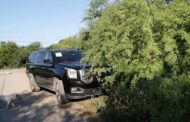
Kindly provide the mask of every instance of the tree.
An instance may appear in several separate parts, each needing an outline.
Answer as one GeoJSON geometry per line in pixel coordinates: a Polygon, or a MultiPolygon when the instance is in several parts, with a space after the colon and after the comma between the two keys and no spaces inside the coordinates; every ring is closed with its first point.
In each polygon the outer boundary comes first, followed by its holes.
{"type": "Polygon", "coordinates": [[[26,65],[27,61],[27,59],[30,53],[37,50],[41,49],[41,46],[39,42],[35,42],[31,44],[26,47],[20,47],[16,45],[16,43],[10,41],[8,42],[1,42],[0,45],[0,68],[11,68],[22,67],[26,65]]]}
{"type": "Polygon", "coordinates": [[[99,19],[97,18],[100,18],[102,14],[103,9],[108,5],[108,0],[91,0],[89,6],[89,7],[87,11],[87,15],[84,17],[84,21],[87,21],[88,25],[91,26],[99,19]]]}
{"type": "Polygon", "coordinates": [[[92,45],[91,40],[91,31],[95,25],[96,23],[102,15],[103,10],[109,5],[108,2],[108,0],[91,0],[89,6],[88,10],[87,8],[87,13],[85,17],[83,19],[87,24],[87,28],[81,30],[79,34],[79,45],[78,47],[84,50],[86,50],[90,49],[92,45]]]}
{"type": "Polygon", "coordinates": [[[0,61],[0,68],[9,67],[15,67],[19,66],[19,62],[18,51],[18,46],[13,42],[1,42],[0,45],[0,58],[1,56],[0,61]]]}
{"type": "Polygon", "coordinates": [[[34,42],[32,43],[25,48],[27,48],[28,54],[29,54],[34,51],[38,50],[42,48],[40,42],[34,42]]]}
{"type": "Polygon", "coordinates": [[[90,39],[91,47],[87,50],[85,59],[84,60],[93,64],[92,73],[99,74],[110,70],[104,66],[111,65],[112,67],[112,75],[105,77],[102,81],[105,87],[110,89],[109,97],[103,110],[103,112],[108,114],[112,121],[114,120],[133,121],[166,121],[164,120],[173,121],[184,121],[190,119],[186,116],[190,113],[190,105],[188,102],[190,99],[190,68],[189,60],[190,54],[189,55],[190,45],[190,7],[187,0],[177,0],[169,4],[164,1],[159,0],[148,3],[144,0],[124,0],[113,3],[103,11],[101,16],[90,30],[90,39]]]}
{"type": "Polygon", "coordinates": [[[69,37],[61,40],[56,44],[51,45],[47,48],[53,49],[57,49],[72,48],[77,48],[78,46],[78,44],[77,37],[75,36],[71,37],[69,37]]]}

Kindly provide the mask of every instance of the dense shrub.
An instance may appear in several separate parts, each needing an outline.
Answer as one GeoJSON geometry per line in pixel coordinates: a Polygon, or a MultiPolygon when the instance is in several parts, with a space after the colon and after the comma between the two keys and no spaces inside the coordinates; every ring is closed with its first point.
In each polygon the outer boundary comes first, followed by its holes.
{"type": "Polygon", "coordinates": [[[0,45],[0,68],[13,68],[22,67],[26,65],[28,56],[32,51],[38,50],[42,47],[41,46],[39,42],[35,42],[31,44],[26,47],[20,47],[15,44],[17,43],[11,42],[1,42],[0,45]]]}
{"type": "Polygon", "coordinates": [[[176,79],[167,78],[159,77],[155,77],[155,79],[148,81],[143,81],[145,80],[140,81],[136,84],[137,86],[132,88],[128,88],[120,86],[118,86],[114,90],[118,91],[112,95],[114,96],[109,97],[109,101],[107,101],[107,105],[103,108],[102,109],[102,113],[107,116],[107,121],[152,121],[157,122],[166,121],[179,122],[183,121],[185,122],[189,120],[190,110],[190,103],[189,105],[190,99],[189,100],[190,94],[190,86],[189,77],[185,76],[180,76],[176,79]]]}
{"type": "Polygon", "coordinates": [[[19,62],[18,51],[19,48],[18,47],[15,43],[11,42],[5,43],[6,42],[2,42],[0,45],[0,68],[5,67],[15,67],[19,66],[19,62]]]}
{"type": "Polygon", "coordinates": [[[184,0],[177,0],[168,3],[161,0],[154,1],[136,0],[121,0],[110,5],[103,11],[102,15],[88,32],[88,39],[86,39],[91,41],[82,42],[89,46],[85,60],[93,64],[93,72],[98,73],[109,69],[101,68],[106,65],[111,65],[113,69],[113,73],[111,76],[107,76],[103,81],[105,87],[110,88],[110,94],[105,107],[102,108],[102,113],[109,115],[109,120],[142,121],[185,121],[189,119],[187,118],[190,113],[190,99],[189,95],[190,87],[190,65],[189,61],[190,57],[190,6],[188,1],[184,0]]]}
{"type": "Polygon", "coordinates": [[[77,37],[75,36],[71,37],[70,37],[60,40],[58,43],[50,45],[48,48],[51,49],[57,49],[72,48],[78,48],[78,44],[77,37]]]}

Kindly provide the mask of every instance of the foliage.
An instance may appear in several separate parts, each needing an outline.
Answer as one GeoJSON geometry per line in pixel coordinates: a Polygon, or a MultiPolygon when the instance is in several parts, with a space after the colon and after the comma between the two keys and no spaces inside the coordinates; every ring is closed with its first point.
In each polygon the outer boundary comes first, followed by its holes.
{"type": "Polygon", "coordinates": [[[26,47],[19,47],[13,42],[1,42],[0,45],[0,68],[13,68],[25,66],[25,65],[27,61],[28,55],[33,51],[38,50],[42,47],[41,46],[39,42],[35,42],[31,44],[26,47]]]}
{"type": "Polygon", "coordinates": [[[29,54],[34,51],[41,49],[41,45],[40,42],[34,42],[32,43],[26,47],[27,50],[29,54]]]}
{"type": "Polygon", "coordinates": [[[18,46],[14,43],[13,42],[9,42],[5,43],[6,42],[1,42],[0,47],[0,58],[1,56],[0,61],[0,68],[5,67],[17,67],[19,64],[18,50],[18,46]]]}
{"type": "Polygon", "coordinates": [[[51,49],[57,49],[72,48],[77,48],[78,44],[77,37],[73,36],[74,37],[69,37],[65,39],[60,40],[57,44],[50,45],[48,48],[51,49]]]}
{"type": "Polygon", "coordinates": [[[87,9],[87,13],[85,17],[84,16],[83,21],[85,21],[87,25],[87,28],[81,30],[79,34],[78,43],[79,41],[78,48],[79,48],[86,51],[92,47],[94,46],[91,42],[92,32],[91,32],[93,28],[96,24],[96,23],[100,18],[102,15],[103,10],[109,5],[108,2],[110,0],[90,0],[89,8],[87,9]]]}
{"type": "Polygon", "coordinates": [[[91,0],[89,6],[89,8],[88,8],[86,16],[85,16],[83,21],[86,21],[89,26],[93,26],[94,23],[95,25],[96,20],[97,20],[101,17],[102,13],[102,12],[104,9],[108,4],[108,0],[91,0]]]}
{"type": "MultiPolygon", "coordinates": [[[[101,103],[100,114],[108,116],[106,121],[151,121],[155,122],[164,121],[172,121],[176,122],[189,120],[190,110],[190,41],[190,5],[189,0],[133,0],[117,0],[111,4],[108,4],[108,0],[91,0],[86,16],[84,18],[84,22],[86,20],[87,28],[81,30],[79,35],[71,37],[61,40],[56,44],[50,46],[49,49],[79,48],[86,51],[85,61],[92,63],[92,73],[98,74],[99,79],[101,76],[102,72],[111,72],[112,75],[107,76],[101,80],[105,88],[109,90],[109,96],[105,103],[101,103]]],[[[0,68],[9,67],[14,67],[23,66],[26,62],[26,58],[30,52],[41,48],[40,43],[36,42],[26,47],[18,47],[14,42],[0,42],[0,68]]]]}
{"type": "Polygon", "coordinates": [[[100,74],[110,69],[103,67],[108,65],[112,65],[112,75],[105,77],[102,82],[106,88],[110,88],[110,94],[106,104],[108,105],[102,109],[103,113],[112,114],[114,116],[110,116],[111,120],[115,120],[119,121],[119,119],[129,121],[185,121],[190,113],[189,106],[190,108],[189,100],[190,101],[189,93],[190,87],[190,71],[189,67],[190,51],[190,6],[187,0],[178,0],[168,3],[161,0],[147,2],[143,0],[120,0],[108,6],[103,10],[102,15],[96,22],[85,34],[83,42],[86,44],[86,39],[90,43],[89,47],[86,47],[87,52],[84,60],[93,63],[93,72],[100,74]]]}
{"type": "Polygon", "coordinates": [[[79,42],[78,48],[82,49],[82,50],[86,51],[92,47],[93,46],[91,42],[91,30],[89,29],[84,29],[80,31],[78,42],[79,42]]]}
{"type": "Polygon", "coordinates": [[[190,108],[189,110],[190,104],[189,106],[190,88],[189,90],[190,84],[189,79],[190,78],[185,75],[181,75],[183,76],[180,76],[176,79],[165,78],[161,77],[156,77],[152,80],[142,81],[144,80],[140,81],[136,84],[136,87],[130,88],[131,89],[121,86],[113,89],[117,91],[114,96],[110,97],[109,98],[109,103],[107,100],[107,106],[103,108],[102,109],[102,113],[105,115],[109,115],[108,121],[131,121],[129,122],[138,121],[148,121],[159,122],[164,121],[185,122],[189,120],[189,114],[190,108]]]}

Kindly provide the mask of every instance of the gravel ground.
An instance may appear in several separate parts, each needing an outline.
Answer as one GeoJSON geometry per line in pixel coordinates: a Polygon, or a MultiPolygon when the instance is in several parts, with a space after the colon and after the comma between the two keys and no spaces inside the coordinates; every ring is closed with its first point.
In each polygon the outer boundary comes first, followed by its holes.
{"type": "Polygon", "coordinates": [[[100,98],[98,98],[79,100],[72,101],[67,104],[60,106],[57,105],[57,103],[56,98],[54,93],[48,92],[43,90],[39,92],[32,93],[29,87],[29,82],[27,77],[25,73],[25,69],[23,68],[24,69],[2,70],[0,72],[0,122],[55,122],[100,122],[102,121],[98,116],[96,112],[96,101],[100,98]],[[4,99],[9,100],[9,98],[13,98],[15,97],[17,99],[13,100],[14,105],[8,108],[4,99]],[[18,94],[17,98],[16,94],[18,94]]]}

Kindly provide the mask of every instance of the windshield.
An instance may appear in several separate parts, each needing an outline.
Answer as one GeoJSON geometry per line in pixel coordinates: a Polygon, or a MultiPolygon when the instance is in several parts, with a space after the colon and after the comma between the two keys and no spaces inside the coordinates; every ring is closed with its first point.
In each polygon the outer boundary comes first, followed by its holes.
{"type": "Polygon", "coordinates": [[[81,58],[84,56],[84,52],[82,51],[57,51],[59,52],[55,52],[55,60],[57,63],[66,62],[80,62],[81,58]]]}

